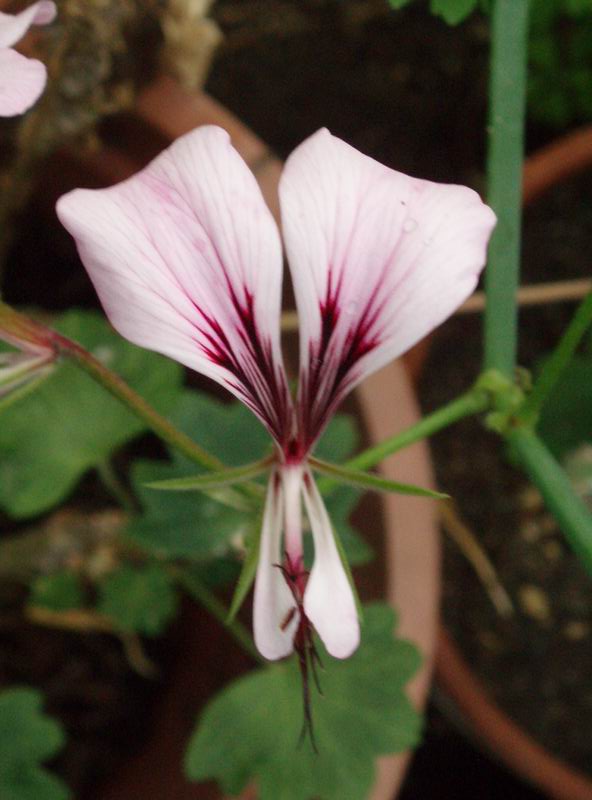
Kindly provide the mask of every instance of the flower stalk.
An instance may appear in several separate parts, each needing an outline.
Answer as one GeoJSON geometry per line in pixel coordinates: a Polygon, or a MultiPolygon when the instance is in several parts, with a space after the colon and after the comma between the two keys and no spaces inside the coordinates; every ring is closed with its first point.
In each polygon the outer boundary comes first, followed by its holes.
{"type": "MultiPolygon", "coordinates": [[[[491,405],[491,392],[478,381],[472,388],[452,401],[424,417],[417,423],[398,434],[364,450],[353,458],[347,461],[344,467],[354,470],[365,470],[374,467],[391,455],[417,442],[429,437],[443,429],[466,417],[485,412],[491,405]]],[[[327,488],[329,484],[323,483],[323,489],[327,488]]]]}
{"type": "Polygon", "coordinates": [[[546,446],[529,426],[519,425],[505,438],[529,477],[539,490],[566,537],[587,571],[592,575],[592,516],[589,509],[576,494],[564,470],[551,454],[546,446]]]}
{"type": "MultiPolygon", "coordinates": [[[[219,486],[221,477],[226,471],[224,463],[211,454],[160,414],[140,395],[127,384],[121,377],[114,373],[80,345],[64,336],[54,333],[58,353],[69,358],[125,405],[153,431],[160,438],[187,458],[208,470],[217,473],[219,486]]],[[[261,498],[260,487],[244,482],[237,491],[231,488],[204,489],[219,501],[239,510],[248,511],[252,509],[253,501],[259,502],[261,498]]]]}
{"type": "Polygon", "coordinates": [[[54,333],[54,340],[59,354],[70,359],[124,404],[152,430],[162,439],[188,459],[211,471],[220,471],[224,469],[224,463],[205,450],[161,415],[142,397],[123,380],[77,343],[60,334],[54,333]]]}

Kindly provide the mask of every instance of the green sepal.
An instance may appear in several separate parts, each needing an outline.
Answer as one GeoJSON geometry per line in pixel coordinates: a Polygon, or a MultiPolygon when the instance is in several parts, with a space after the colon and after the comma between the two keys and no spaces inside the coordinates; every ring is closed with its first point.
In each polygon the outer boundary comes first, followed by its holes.
{"type": "Polygon", "coordinates": [[[448,499],[449,495],[422,487],[393,481],[374,474],[359,470],[352,469],[320,460],[311,456],[309,463],[312,469],[337,481],[354,486],[371,490],[399,494],[418,496],[434,499],[448,499]]]}
{"type": "Polygon", "coordinates": [[[255,523],[252,527],[250,535],[246,539],[246,553],[238,580],[236,584],[227,618],[227,622],[232,622],[242,605],[254,581],[258,564],[261,534],[262,513],[256,519],[255,523]]]}
{"type": "Polygon", "coordinates": [[[149,482],[144,485],[148,488],[169,491],[201,491],[208,492],[215,489],[221,488],[257,477],[266,471],[272,462],[272,458],[266,458],[259,461],[245,465],[214,472],[202,473],[196,475],[149,482]]]}
{"type": "Polygon", "coordinates": [[[47,368],[45,372],[39,373],[25,381],[12,388],[0,397],[0,414],[9,408],[15,403],[23,399],[42,385],[45,380],[51,375],[51,368],[47,368]]]}

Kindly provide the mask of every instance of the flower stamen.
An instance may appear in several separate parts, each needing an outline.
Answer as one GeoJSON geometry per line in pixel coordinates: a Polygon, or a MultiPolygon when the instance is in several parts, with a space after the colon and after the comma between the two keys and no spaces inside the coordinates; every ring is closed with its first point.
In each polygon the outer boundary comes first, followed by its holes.
{"type": "Polygon", "coordinates": [[[286,551],[284,555],[285,560],[284,564],[275,564],[282,574],[296,604],[287,614],[280,626],[282,631],[286,629],[298,611],[299,621],[294,637],[294,649],[297,655],[302,683],[303,711],[303,722],[298,744],[299,748],[308,734],[314,753],[319,754],[314,734],[309,674],[312,674],[314,684],[319,694],[323,695],[317,668],[323,666],[314,641],[314,629],[304,610],[304,593],[309,575],[309,571],[304,569],[302,558],[294,562],[286,551]]]}

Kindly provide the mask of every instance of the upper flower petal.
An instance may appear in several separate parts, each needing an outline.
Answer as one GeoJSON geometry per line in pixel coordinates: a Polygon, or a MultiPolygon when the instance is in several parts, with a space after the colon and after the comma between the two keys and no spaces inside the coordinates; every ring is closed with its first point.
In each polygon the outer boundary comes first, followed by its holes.
{"type": "Polygon", "coordinates": [[[496,218],[473,190],[459,186],[437,184],[400,174],[364,155],[323,129],[304,142],[288,158],[280,184],[282,223],[300,320],[300,351],[301,365],[299,404],[301,433],[305,446],[310,446],[345,393],[366,376],[401,354],[444,320],[473,290],[486,258],[486,246],[496,218]]]}
{"type": "Polygon", "coordinates": [[[282,482],[278,473],[274,472],[270,477],[267,492],[262,526],[258,566],[255,580],[253,622],[255,644],[264,657],[273,660],[282,658],[292,653],[294,636],[300,617],[294,598],[278,565],[283,561],[280,551],[282,528],[283,504],[282,482]]]}
{"type": "Polygon", "coordinates": [[[303,486],[303,495],[314,541],[314,560],[304,595],[304,609],[306,616],[312,623],[322,640],[328,652],[336,658],[347,658],[356,650],[360,640],[360,631],[355,599],[336,545],[331,522],[320,494],[311,474],[308,470],[304,475],[303,486]]]}
{"type": "Polygon", "coordinates": [[[279,233],[253,175],[232,146],[225,130],[208,125],[181,137],[138,174],[111,188],[100,190],[76,190],[61,198],[57,207],[59,218],[76,240],[78,250],[113,326],[130,341],[165,354],[223,384],[257,414],[279,442],[290,433],[291,404],[282,362],[279,337],[282,267],[279,233]]]}
{"type": "Polygon", "coordinates": [[[55,3],[50,0],[40,0],[16,15],[7,14],[0,11],[0,48],[10,47],[18,42],[25,34],[32,25],[44,25],[52,22],[56,15],[56,8],[55,3]]]}
{"type": "Polygon", "coordinates": [[[7,117],[21,114],[28,110],[37,100],[43,91],[46,83],[46,70],[44,65],[37,60],[27,58],[11,49],[0,49],[0,116],[7,117]]]}

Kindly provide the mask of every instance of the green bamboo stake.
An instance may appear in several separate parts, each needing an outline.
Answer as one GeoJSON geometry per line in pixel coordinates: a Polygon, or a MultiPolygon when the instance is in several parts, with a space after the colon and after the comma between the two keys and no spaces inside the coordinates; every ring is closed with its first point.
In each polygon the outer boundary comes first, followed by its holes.
{"type": "Polygon", "coordinates": [[[508,377],[512,376],[516,362],[517,336],[517,291],[519,279],[521,212],[527,65],[528,0],[495,0],[492,11],[489,106],[489,140],[487,164],[488,190],[488,201],[498,217],[498,222],[491,239],[489,250],[489,264],[485,275],[486,303],[484,337],[484,369],[495,369],[508,377]]]}

